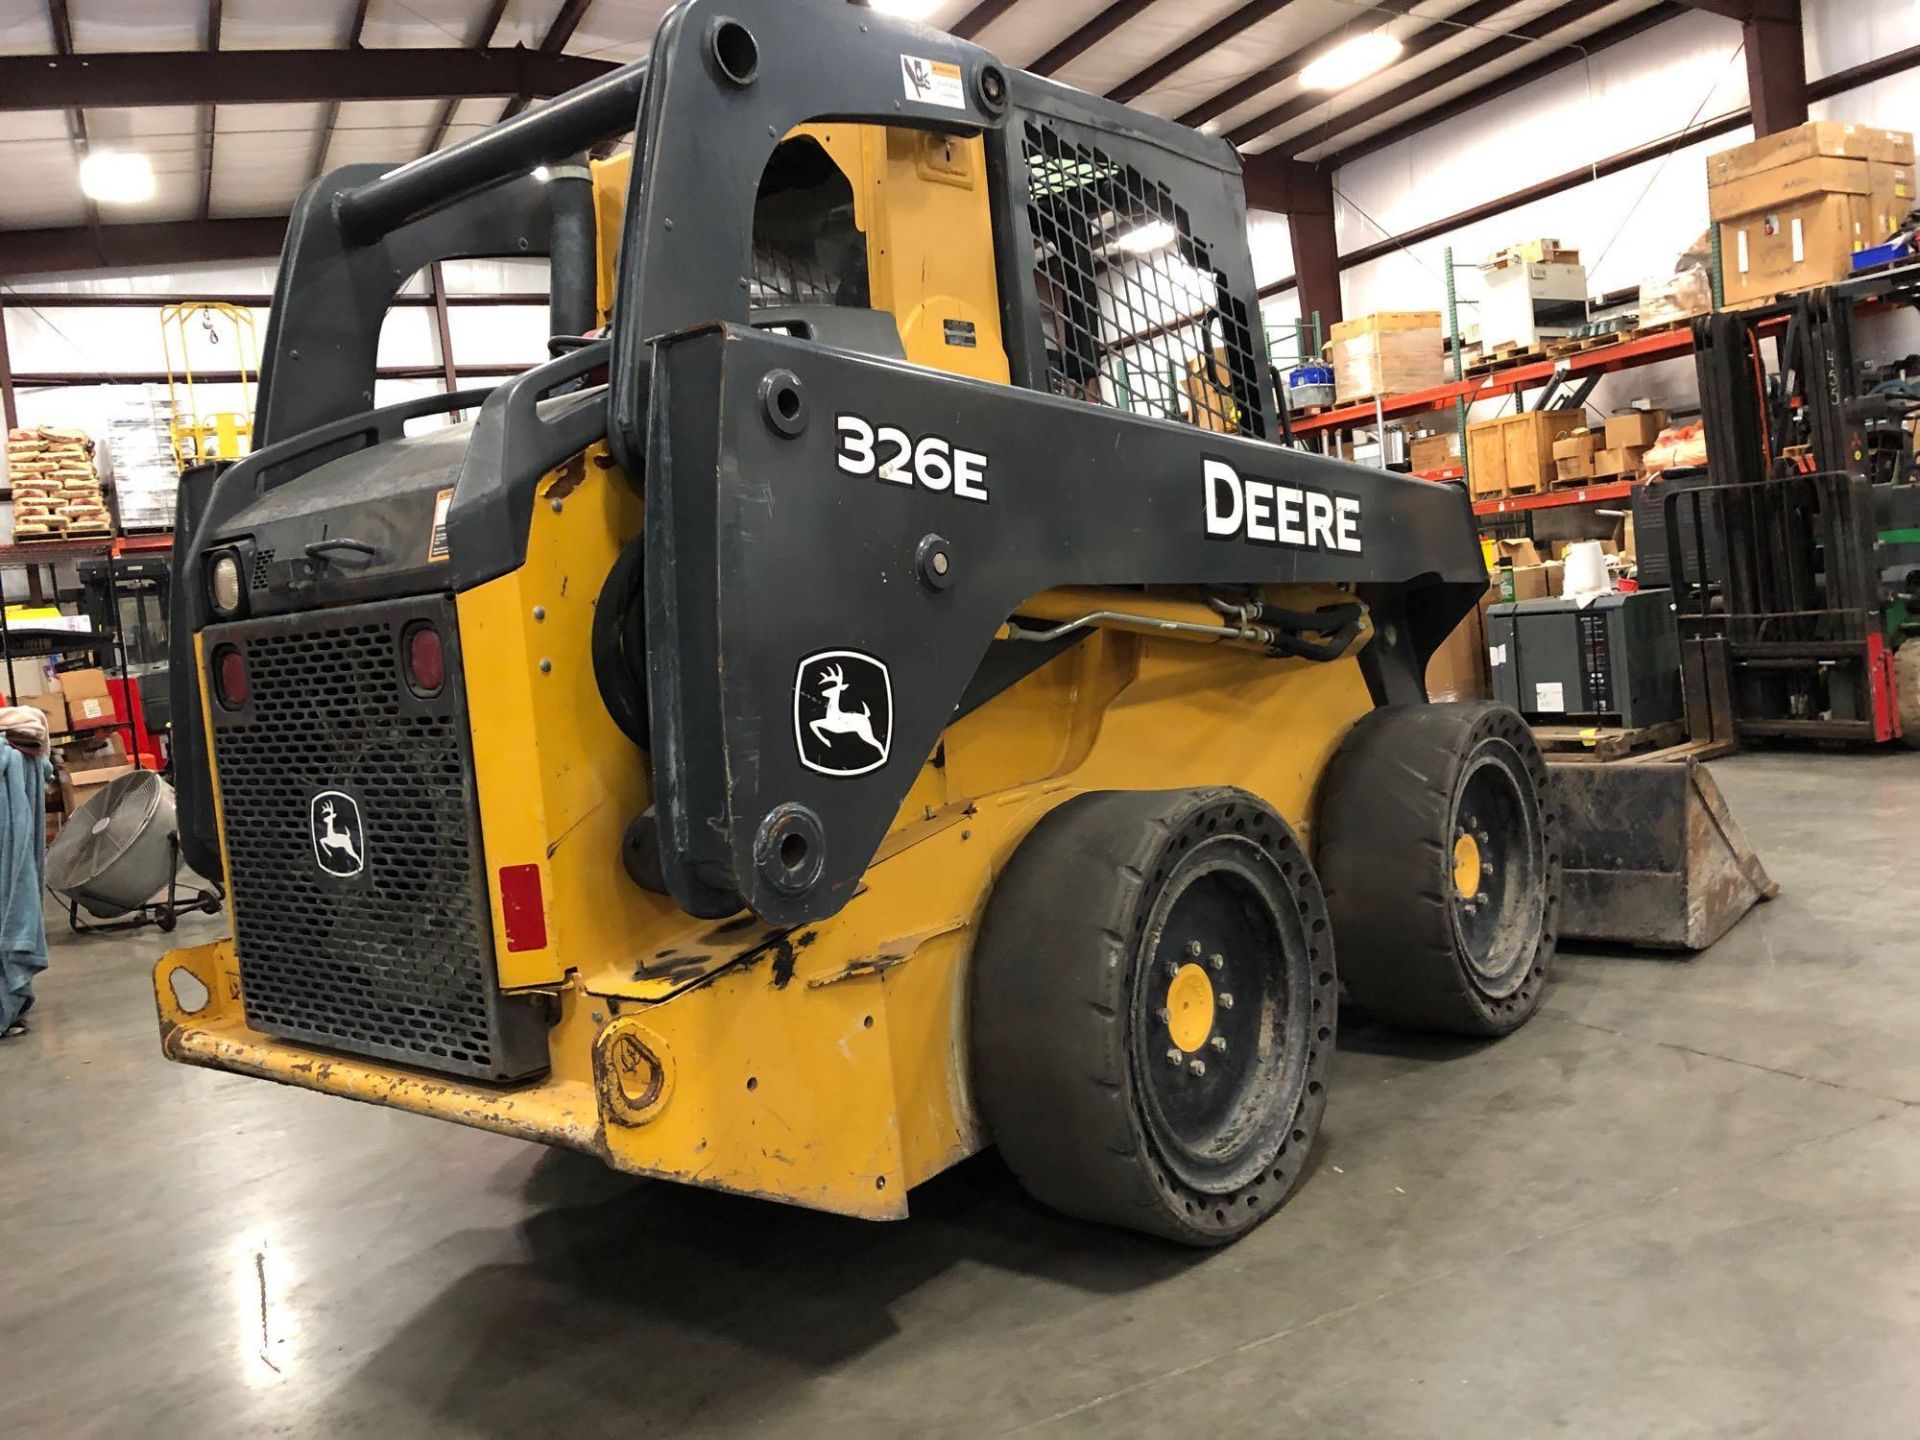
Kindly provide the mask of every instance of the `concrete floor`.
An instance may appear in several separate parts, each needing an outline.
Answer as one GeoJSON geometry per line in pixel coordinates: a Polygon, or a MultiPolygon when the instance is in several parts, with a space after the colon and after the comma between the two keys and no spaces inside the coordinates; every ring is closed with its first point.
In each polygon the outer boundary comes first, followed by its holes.
{"type": "Polygon", "coordinates": [[[919,1435],[1770,1436],[1920,1435],[1920,959],[1912,875],[1920,754],[1746,756],[1715,767],[1724,792],[1785,892],[1696,961],[1565,955],[1540,1018],[1495,1046],[1417,1041],[1373,1030],[1344,1034],[1316,1172],[1284,1214],[1229,1251],[1202,1256],[1057,1220],[1028,1203],[992,1155],[916,1191],[911,1222],[874,1226],[616,1176],[587,1158],[159,1060],[146,984],[158,938],[59,944],[29,1039],[0,1044],[0,1435],[725,1433],[919,1435]]]}

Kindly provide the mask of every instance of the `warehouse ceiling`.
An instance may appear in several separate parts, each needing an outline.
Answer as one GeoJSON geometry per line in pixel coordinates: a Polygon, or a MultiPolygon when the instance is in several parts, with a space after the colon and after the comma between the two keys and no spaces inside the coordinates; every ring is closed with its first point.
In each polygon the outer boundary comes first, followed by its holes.
{"type": "MultiPolygon", "coordinates": [[[[3,0],[0,24],[0,230],[53,230],[284,216],[306,181],[330,167],[358,161],[404,161],[473,133],[520,108],[645,52],[667,0],[280,0],[3,0]],[[81,193],[77,160],[89,150],[136,150],[150,159],[157,183],[150,199],[98,205],[81,193]]],[[[1243,151],[1326,163],[1384,143],[1678,12],[1672,0],[936,0],[925,21],[981,43],[1008,62],[1225,136],[1243,151]],[[1398,57],[1380,71],[1333,93],[1304,89],[1300,71],[1343,41],[1383,29],[1402,42],[1398,57]]],[[[913,7],[917,0],[870,0],[875,9],[913,7]]]]}

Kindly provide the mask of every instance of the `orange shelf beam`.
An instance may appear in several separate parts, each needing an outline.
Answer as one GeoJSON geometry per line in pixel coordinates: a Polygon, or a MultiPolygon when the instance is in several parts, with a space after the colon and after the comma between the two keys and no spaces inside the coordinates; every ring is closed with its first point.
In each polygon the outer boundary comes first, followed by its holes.
{"type": "Polygon", "coordinates": [[[1540,493],[1479,501],[1473,504],[1473,512],[1481,517],[1579,504],[1597,503],[1630,498],[1633,487],[1633,481],[1621,480],[1616,482],[1549,490],[1540,493]]]}
{"type": "Polygon", "coordinates": [[[1447,409],[1459,400],[1476,401],[1497,398],[1544,384],[1561,375],[1602,374],[1693,354],[1692,330],[1686,326],[1556,358],[1501,368],[1429,389],[1396,396],[1380,402],[1378,412],[1372,402],[1338,406],[1319,415],[1295,419],[1290,427],[1297,436],[1373,423],[1377,418],[1395,419],[1447,409]]]}

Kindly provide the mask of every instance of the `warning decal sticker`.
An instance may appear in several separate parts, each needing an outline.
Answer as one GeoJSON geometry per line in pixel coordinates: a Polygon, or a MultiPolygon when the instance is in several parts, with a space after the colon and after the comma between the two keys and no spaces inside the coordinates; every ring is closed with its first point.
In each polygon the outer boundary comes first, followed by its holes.
{"type": "Polygon", "coordinates": [[[908,99],[955,109],[966,109],[960,66],[948,62],[936,61],[902,54],[903,90],[908,99]]]}

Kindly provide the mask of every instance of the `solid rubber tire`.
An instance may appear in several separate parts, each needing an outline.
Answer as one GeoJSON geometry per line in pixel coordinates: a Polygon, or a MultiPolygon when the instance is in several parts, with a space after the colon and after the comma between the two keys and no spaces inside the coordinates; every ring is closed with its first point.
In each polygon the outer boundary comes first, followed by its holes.
{"type": "Polygon", "coordinates": [[[1353,726],[1322,779],[1315,862],[1324,887],[1347,994],[1365,1011],[1396,1026],[1478,1037],[1504,1036],[1524,1023],[1538,1010],[1555,949],[1560,887],[1559,844],[1547,768],[1525,720],[1511,708],[1489,700],[1380,707],[1353,726]],[[1489,994],[1466,957],[1453,917],[1452,858],[1456,804],[1473,756],[1483,747],[1511,746],[1531,784],[1539,819],[1539,909],[1527,972],[1510,994],[1489,994]]]}
{"type": "Polygon", "coordinates": [[[1063,1213],[1205,1247],[1233,1241],[1280,1207],[1296,1187],[1325,1106],[1338,1004],[1332,941],[1318,882],[1294,831],[1269,806],[1244,791],[1221,788],[1162,792],[1094,792],[1069,799],[1042,818],[1017,849],[990,896],[973,958],[971,1047],[976,1105],[1006,1162],[1031,1196],[1063,1213]],[[1234,862],[1268,871],[1291,910],[1282,933],[1298,936],[1280,955],[1281,971],[1302,1002],[1283,1013],[1304,1016],[1299,1043],[1267,1062],[1292,1071],[1291,1082],[1261,1113],[1262,1136],[1234,1166],[1247,1180],[1224,1191],[1198,1189],[1174,1173],[1143,1107],[1133,1026],[1142,967],[1153,966],[1161,923],[1148,923],[1158,897],[1215,846],[1235,845],[1234,862]]]}

